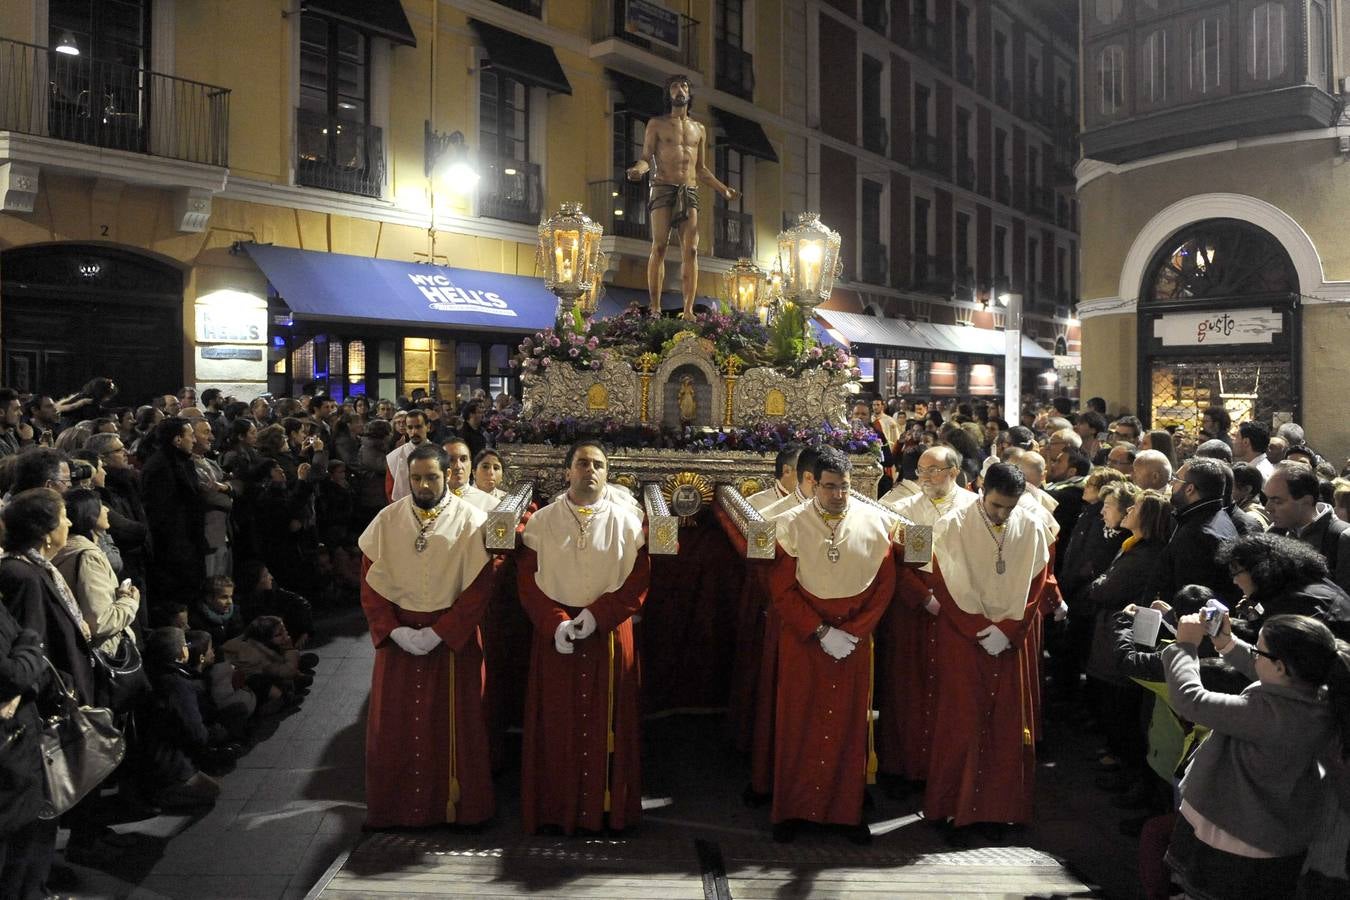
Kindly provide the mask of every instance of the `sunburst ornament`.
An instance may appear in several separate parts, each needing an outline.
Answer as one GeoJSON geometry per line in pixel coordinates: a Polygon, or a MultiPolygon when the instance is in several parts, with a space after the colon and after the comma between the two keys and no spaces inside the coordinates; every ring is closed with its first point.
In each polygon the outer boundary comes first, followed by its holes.
{"type": "Polygon", "coordinates": [[[679,516],[683,525],[691,524],[694,516],[705,506],[711,503],[714,495],[714,484],[702,474],[685,471],[667,477],[661,489],[672,514],[679,516]]]}

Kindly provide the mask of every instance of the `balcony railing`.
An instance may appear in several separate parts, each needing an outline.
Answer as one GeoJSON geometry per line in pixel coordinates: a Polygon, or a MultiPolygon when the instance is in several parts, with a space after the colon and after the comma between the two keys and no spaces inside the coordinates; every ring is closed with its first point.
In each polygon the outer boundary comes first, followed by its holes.
{"type": "Polygon", "coordinates": [[[479,202],[478,209],[480,216],[532,225],[540,222],[542,207],[542,191],[541,170],[538,164],[506,158],[479,155],[482,178],[478,186],[479,202]]]}
{"type": "Polygon", "coordinates": [[[952,265],[950,259],[918,253],[914,259],[914,274],[913,285],[915,289],[946,294],[950,291],[952,279],[952,265]]]}
{"type": "Polygon", "coordinates": [[[498,4],[513,10],[527,14],[536,18],[542,18],[542,0],[494,0],[498,4]]]}
{"type": "Polygon", "coordinates": [[[864,0],[862,7],[862,19],[864,26],[884,36],[889,36],[889,11],[885,0],[864,0]]]}
{"type": "Polygon", "coordinates": [[[971,267],[967,265],[960,265],[955,267],[954,279],[953,280],[954,284],[962,288],[973,289],[976,283],[975,278],[975,270],[971,267]]]}
{"type": "Polygon", "coordinates": [[[714,255],[723,259],[753,258],[755,254],[755,232],[753,215],[716,206],[713,219],[714,231],[714,255]]]}
{"type": "Polygon", "coordinates": [[[976,75],[974,56],[963,51],[956,55],[956,78],[963,84],[969,87],[974,87],[976,75]]]}
{"type": "Polygon", "coordinates": [[[861,245],[861,255],[860,280],[865,283],[882,286],[888,286],[890,282],[890,277],[887,246],[879,241],[864,240],[861,245]]]}
{"type": "Polygon", "coordinates": [[[595,13],[592,20],[595,24],[593,36],[595,42],[611,39],[619,39],[691,70],[700,69],[698,45],[699,22],[683,13],[670,12],[669,31],[664,30],[667,23],[660,21],[648,21],[639,16],[627,17],[628,5],[624,0],[595,0],[595,13]]]}
{"type": "Polygon", "coordinates": [[[753,100],[754,84],[753,56],[740,47],[721,39],[715,43],[716,58],[716,88],[747,100],[753,100]]]}
{"type": "Polygon", "coordinates": [[[1011,82],[1006,78],[1000,77],[995,80],[995,100],[997,104],[1005,108],[1009,108],[1011,101],[1011,82]]]}
{"type": "Polygon", "coordinates": [[[916,133],[914,138],[915,166],[939,174],[946,174],[948,167],[947,156],[947,144],[937,137],[924,133],[916,133]]]}
{"type": "Polygon", "coordinates": [[[1011,197],[1011,179],[1007,174],[1001,173],[996,173],[994,181],[994,195],[996,201],[1005,205],[1010,203],[1011,197]]]}
{"type": "Polygon", "coordinates": [[[956,163],[956,180],[959,186],[966,189],[971,190],[975,190],[976,178],[975,163],[973,158],[958,156],[956,163]]]}
{"type": "Polygon", "coordinates": [[[11,131],[54,138],[107,149],[121,150],[221,167],[228,166],[228,122],[230,90],[111,61],[56,53],[35,45],[0,38],[0,131],[11,131]]]}
{"type": "Polygon", "coordinates": [[[591,182],[588,186],[589,202],[587,214],[602,224],[607,235],[641,239],[647,239],[649,235],[647,212],[647,188],[644,182],[630,182],[625,179],[591,182]]]}
{"type": "Polygon", "coordinates": [[[869,116],[864,118],[863,127],[863,145],[865,150],[882,155],[886,154],[889,141],[889,131],[887,119],[879,116],[869,116]]]}
{"type": "Polygon", "coordinates": [[[322,113],[296,109],[296,184],[369,197],[381,197],[385,175],[383,136],[380,128],[362,123],[343,121],[322,113]]]}

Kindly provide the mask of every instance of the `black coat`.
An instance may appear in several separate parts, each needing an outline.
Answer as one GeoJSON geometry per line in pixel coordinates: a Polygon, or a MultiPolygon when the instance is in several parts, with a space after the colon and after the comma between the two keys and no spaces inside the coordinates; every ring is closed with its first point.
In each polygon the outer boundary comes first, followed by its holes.
{"type": "Polygon", "coordinates": [[[1171,604],[1176,591],[1185,585],[1196,584],[1209,587],[1231,610],[1242,596],[1227,568],[1217,561],[1219,546],[1238,538],[1238,532],[1230,516],[1222,507],[1222,501],[1216,498],[1197,502],[1175,514],[1177,527],[1162,554],[1144,596],[1149,602],[1155,597],[1171,604]]]}
{"type": "Polygon", "coordinates": [[[111,469],[107,470],[104,489],[99,493],[109,508],[110,533],[123,556],[124,570],[131,577],[144,572],[151,554],[152,543],[146,511],[141,498],[141,481],[134,469],[111,469]]]}
{"type": "Polygon", "coordinates": [[[199,590],[205,575],[205,557],[208,550],[205,535],[205,505],[191,458],[175,449],[157,451],[146,464],[141,473],[142,498],[155,549],[155,564],[153,573],[163,585],[181,593],[178,597],[156,596],[156,602],[183,602],[199,590]]]}
{"type": "Polygon", "coordinates": [[[1234,632],[1254,644],[1262,624],[1272,616],[1286,614],[1309,616],[1325,623],[1342,640],[1350,639],[1350,596],[1329,578],[1309,584],[1284,586],[1272,596],[1268,597],[1257,591],[1242,604],[1240,614],[1234,617],[1234,632]]]}
{"type": "Polygon", "coordinates": [[[1143,602],[1148,579],[1162,556],[1164,545],[1161,541],[1140,541],[1116,557],[1107,570],[1092,583],[1089,594],[1090,605],[1095,610],[1111,616],[1130,604],[1143,602]]]}
{"type": "Polygon", "coordinates": [[[81,703],[95,705],[97,701],[91,649],[80,628],[66,608],[49,574],[33,562],[17,558],[2,558],[0,562],[0,591],[7,609],[20,626],[36,633],[47,656],[81,703]]]}
{"type": "Polygon", "coordinates": [[[1109,535],[1105,531],[1104,522],[1100,514],[1100,503],[1086,506],[1074,528],[1059,579],[1062,593],[1071,608],[1085,600],[1094,581],[1107,571],[1129,533],[1119,528],[1109,535]]]}
{"type": "MultiPolygon", "coordinates": [[[[1350,591],[1350,523],[1342,522],[1329,508],[1321,511],[1319,515],[1297,539],[1317,550],[1326,560],[1331,579],[1345,591],[1350,591]]],[[[1285,529],[1271,528],[1270,533],[1291,536],[1285,529]]]]}
{"type": "Polygon", "coordinates": [[[1056,576],[1064,572],[1065,560],[1076,524],[1086,508],[1083,499],[1083,489],[1085,478],[1080,476],[1047,485],[1045,490],[1058,503],[1053,515],[1060,527],[1056,545],[1056,576]]]}
{"type": "Polygon", "coordinates": [[[4,606],[0,605],[0,704],[18,696],[22,698],[13,718],[0,722],[0,840],[36,820],[43,797],[43,770],[38,740],[41,722],[36,703],[37,694],[48,679],[48,672],[42,655],[39,636],[31,630],[24,630],[4,606]]]}

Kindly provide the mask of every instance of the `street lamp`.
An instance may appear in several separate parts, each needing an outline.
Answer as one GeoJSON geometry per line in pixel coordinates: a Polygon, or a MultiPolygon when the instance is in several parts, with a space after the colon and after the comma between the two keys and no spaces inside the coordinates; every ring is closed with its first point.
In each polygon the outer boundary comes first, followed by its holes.
{"type": "Polygon", "coordinates": [[[458,130],[445,134],[433,130],[430,121],[426,121],[424,128],[424,173],[430,178],[441,177],[453,193],[462,196],[472,193],[481,177],[471,163],[464,134],[458,130]]]}
{"type": "Polygon", "coordinates": [[[817,213],[806,212],[798,215],[796,225],[778,234],[778,266],[783,276],[782,297],[802,310],[808,335],[813,310],[829,299],[835,279],[841,274],[840,256],[841,235],[822,224],[817,213]]]}
{"type": "Polygon", "coordinates": [[[1005,353],[1004,404],[1005,416],[1011,421],[1020,414],[1021,390],[1021,364],[1022,360],[1021,327],[1023,294],[1006,292],[998,295],[998,302],[1006,308],[1005,319],[1005,353]]]}
{"type": "Polygon", "coordinates": [[[64,55],[75,56],[80,56],[80,50],[72,32],[67,30],[63,33],[58,45],[54,48],[56,52],[64,55]]]}
{"type": "Polygon", "coordinates": [[[600,243],[603,232],[602,226],[585,215],[579,202],[567,201],[561,204],[558,211],[540,223],[538,230],[538,246],[544,270],[545,286],[559,298],[559,318],[566,316],[581,297],[593,291],[596,280],[602,276],[600,243]]]}
{"type": "Polygon", "coordinates": [[[749,313],[768,306],[770,287],[767,273],[748,258],[741,257],[727,272],[722,274],[721,284],[723,298],[739,311],[749,313]]]}

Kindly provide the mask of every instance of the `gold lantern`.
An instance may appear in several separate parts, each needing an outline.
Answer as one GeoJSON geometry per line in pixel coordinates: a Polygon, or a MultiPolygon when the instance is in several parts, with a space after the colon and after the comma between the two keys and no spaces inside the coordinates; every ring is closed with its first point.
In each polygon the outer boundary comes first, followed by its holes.
{"type": "Polygon", "coordinates": [[[721,282],[723,298],[734,308],[742,312],[751,313],[768,306],[769,300],[769,285],[767,273],[748,258],[742,257],[727,271],[722,276],[721,282]]]}
{"type": "Polygon", "coordinates": [[[793,227],[780,233],[778,237],[778,265],[782,275],[782,298],[803,309],[809,319],[811,312],[829,298],[835,280],[841,273],[840,256],[841,236],[823,224],[816,213],[801,213],[793,227]]]}
{"type": "Polygon", "coordinates": [[[544,270],[545,286],[560,299],[560,317],[569,314],[579,298],[592,292],[603,271],[600,262],[600,242],[603,232],[602,226],[585,215],[579,202],[569,201],[561,204],[557,212],[539,224],[539,251],[544,270]]]}
{"type": "Polygon", "coordinates": [[[598,256],[597,269],[590,290],[576,299],[576,306],[588,317],[594,313],[600,300],[604,297],[605,293],[603,274],[608,268],[608,255],[602,252],[598,256]]]}

